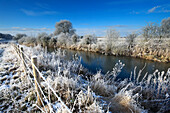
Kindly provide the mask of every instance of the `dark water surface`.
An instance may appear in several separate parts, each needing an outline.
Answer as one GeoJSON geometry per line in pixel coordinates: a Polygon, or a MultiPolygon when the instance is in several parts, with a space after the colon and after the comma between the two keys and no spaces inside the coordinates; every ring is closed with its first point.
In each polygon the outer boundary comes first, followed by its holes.
{"type": "Polygon", "coordinates": [[[130,57],[120,56],[108,56],[96,53],[81,51],[77,51],[65,49],[66,53],[66,56],[67,60],[71,60],[72,59],[74,54],[77,54],[79,58],[80,56],[81,58],[81,64],[90,71],[90,72],[95,73],[100,70],[104,74],[108,72],[108,71],[112,71],[112,70],[115,65],[115,64],[119,62],[119,60],[125,65],[118,77],[123,79],[131,76],[131,72],[135,72],[134,71],[135,66],[137,66],[136,73],[138,73],[140,69],[142,69],[146,64],[146,66],[142,72],[143,77],[145,73],[148,72],[148,74],[152,74],[157,68],[159,71],[163,71],[167,72],[168,68],[170,68],[170,63],[165,63],[155,62],[143,59],[130,57]]]}

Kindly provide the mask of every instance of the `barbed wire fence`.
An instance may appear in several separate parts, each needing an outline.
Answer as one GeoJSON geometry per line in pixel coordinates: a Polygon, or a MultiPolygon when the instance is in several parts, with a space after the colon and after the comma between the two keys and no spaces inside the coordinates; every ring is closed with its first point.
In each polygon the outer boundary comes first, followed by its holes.
{"type": "Polygon", "coordinates": [[[35,106],[41,110],[43,112],[48,112],[52,113],[54,112],[48,98],[45,95],[41,87],[40,83],[40,79],[41,77],[44,82],[56,97],[61,104],[63,108],[64,107],[67,111],[68,113],[72,113],[73,111],[74,110],[70,110],[66,104],[62,101],[61,96],[60,98],[52,87],[47,81],[45,77],[43,75],[39,70],[37,66],[37,58],[38,60],[37,56],[32,56],[31,58],[25,53],[24,52],[23,47],[20,47],[20,45],[17,45],[13,44],[13,47],[18,56],[18,59],[21,60],[23,66],[24,72],[28,78],[30,82],[33,85],[31,86],[35,86],[35,89],[37,93],[37,104],[33,105],[35,106]],[[29,66],[28,62],[31,63],[32,67],[32,70],[29,66]],[[30,75],[30,73],[33,77],[34,75],[34,83],[33,81],[30,75]],[[46,102],[48,107],[45,106],[44,102],[46,102]]]}

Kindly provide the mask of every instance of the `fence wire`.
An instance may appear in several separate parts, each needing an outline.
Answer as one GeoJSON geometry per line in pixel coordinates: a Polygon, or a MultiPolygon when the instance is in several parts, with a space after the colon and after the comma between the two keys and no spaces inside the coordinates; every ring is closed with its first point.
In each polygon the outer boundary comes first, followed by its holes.
{"type": "MultiPolygon", "coordinates": [[[[66,108],[69,113],[73,113],[72,112],[62,100],[61,97],[59,97],[55,91],[47,81],[43,75],[39,70],[36,65],[32,62],[31,61],[31,60],[27,54],[22,51],[20,51],[20,47],[19,49],[16,45],[13,45],[14,49],[18,55],[21,60],[23,59],[24,64],[25,63],[27,70],[28,71],[34,76],[32,69],[30,68],[28,64],[24,58],[21,58],[21,57],[20,53],[24,53],[23,54],[28,61],[31,62],[32,66],[35,68],[38,73],[41,79],[42,78],[44,80],[49,89],[51,89],[51,90],[57,98],[60,103],[61,103],[64,108],[66,108]]],[[[37,83],[37,85],[40,90],[40,91],[42,94],[44,98],[47,103],[48,106],[50,110],[50,113],[54,112],[53,111],[51,107],[51,105],[45,95],[40,85],[37,81],[36,78],[35,80],[37,83]]],[[[28,73],[28,77],[30,81],[33,85],[35,85],[29,74],[28,73]]],[[[44,107],[46,112],[48,112],[47,109],[46,109],[42,99],[40,97],[41,102],[42,102],[43,106],[44,107]]],[[[42,108],[41,108],[36,105],[34,106],[36,106],[43,112],[44,112],[42,108]]],[[[40,96],[39,91],[38,94],[40,96]]]]}

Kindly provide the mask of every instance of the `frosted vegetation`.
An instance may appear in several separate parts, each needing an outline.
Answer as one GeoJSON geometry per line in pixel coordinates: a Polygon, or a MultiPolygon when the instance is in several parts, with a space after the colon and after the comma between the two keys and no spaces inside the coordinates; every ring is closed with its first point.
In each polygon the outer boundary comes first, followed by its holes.
{"type": "Polygon", "coordinates": [[[53,34],[40,33],[35,37],[27,36],[23,34],[17,34],[15,38],[13,39],[17,39],[20,44],[23,44],[29,46],[40,45],[44,47],[57,47],[78,50],[88,51],[101,53],[106,55],[127,56],[137,57],[161,62],[170,62],[170,27],[169,29],[170,21],[170,17],[166,19],[163,19],[160,25],[156,23],[149,23],[144,27],[142,28],[140,32],[134,32],[129,34],[125,37],[120,37],[120,36],[119,32],[114,29],[108,29],[106,33],[106,36],[101,38],[97,38],[94,34],[92,35],[78,36],[73,28],[72,24],[70,21],[66,20],[60,20],[62,21],[56,23],[55,27],[56,29],[53,34]]]}
{"type": "Polygon", "coordinates": [[[108,55],[120,55],[138,57],[156,61],[170,62],[170,30],[169,28],[170,18],[162,20],[161,24],[151,23],[144,27],[141,31],[141,33],[133,33],[129,34],[125,37],[120,37],[119,33],[114,29],[108,29],[105,37],[101,38],[98,38],[94,35],[78,36],[73,28],[72,23],[67,20],[63,20],[55,24],[56,29],[53,34],[41,33],[34,37],[23,34],[17,34],[13,39],[17,40],[19,44],[27,45],[28,46],[23,46],[24,52],[28,57],[26,61],[30,69],[31,67],[31,63],[28,58],[35,55],[38,57],[38,67],[43,76],[40,81],[41,88],[44,93],[43,97],[44,105],[39,107],[36,102],[36,98],[37,98],[34,85],[34,78],[31,71],[27,68],[27,74],[24,73],[24,69],[22,64],[12,45],[0,45],[0,96],[0,111],[5,112],[33,112],[40,111],[64,113],[68,112],[68,110],[59,100],[54,93],[55,92],[62,100],[65,105],[69,108],[71,112],[78,112],[105,113],[103,112],[123,113],[160,112],[160,113],[169,111],[170,89],[170,67],[167,72],[157,70],[152,74],[141,75],[143,68],[137,74],[135,68],[130,77],[123,80],[117,80],[116,78],[119,74],[125,65],[119,60],[112,71],[102,75],[101,72],[94,74],[91,73],[81,65],[79,58],[75,55],[73,60],[67,61],[65,59],[65,52],[60,48],[64,48],[87,51],[96,52],[108,55]],[[51,53],[46,52],[48,47],[54,47],[58,49],[51,53]],[[52,91],[48,85],[49,84],[53,89],[52,91]],[[44,77],[47,82],[42,79],[44,77]]]}
{"type": "MultiPolygon", "coordinates": [[[[169,111],[170,79],[170,69],[166,72],[160,72],[157,70],[152,74],[141,75],[142,70],[137,73],[135,68],[130,78],[122,80],[116,80],[116,78],[119,74],[125,65],[120,61],[116,64],[112,71],[107,73],[104,75],[99,72],[95,74],[89,73],[87,69],[83,68],[81,64],[79,59],[75,55],[73,60],[69,61],[64,60],[65,56],[65,52],[60,49],[49,54],[46,49],[42,49],[40,45],[33,47],[28,47],[24,46],[24,51],[28,56],[30,58],[35,55],[38,57],[38,67],[41,72],[50,85],[54,90],[61,98],[62,100],[72,112],[81,112],[102,113],[106,112],[121,113],[126,113],[157,112],[163,113],[169,111]]],[[[0,110],[3,112],[24,112],[47,111],[51,111],[59,113],[64,113],[69,112],[62,105],[54,95],[47,85],[42,79],[40,80],[42,89],[46,97],[49,101],[50,108],[45,104],[45,107],[38,107],[36,101],[36,95],[35,88],[33,83],[34,79],[29,69],[27,75],[23,72],[23,67],[18,55],[16,53],[11,45],[0,45],[2,50],[0,60],[1,61],[0,68],[0,110]]],[[[95,43],[97,41],[87,35],[87,40],[92,39],[89,43],[95,43]]],[[[28,59],[27,64],[31,69],[31,64],[28,59]]],[[[48,102],[43,97],[44,103],[48,102]]],[[[61,34],[67,36],[66,34],[61,34]]]]}

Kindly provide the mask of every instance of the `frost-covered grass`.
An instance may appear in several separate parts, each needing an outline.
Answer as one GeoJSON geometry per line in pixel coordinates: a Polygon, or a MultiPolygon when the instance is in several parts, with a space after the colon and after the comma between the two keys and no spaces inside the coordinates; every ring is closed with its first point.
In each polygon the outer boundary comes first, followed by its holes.
{"type": "MultiPolygon", "coordinates": [[[[61,98],[63,102],[67,105],[70,110],[74,112],[84,112],[99,113],[110,112],[125,113],[156,112],[164,112],[169,110],[168,106],[169,106],[170,85],[169,81],[170,77],[170,69],[166,72],[160,72],[157,70],[152,74],[148,75],[146,73],[143,79],[139,72],[139,74],[135,73],[132,77],[122,80],[116,80],[116,77],[120,74],[121,70],[125,65],[120,61],[116,64],[112,71],[104,75],[99,72],[93,75],[87,71],[81,64],[79,59],[75,56],[73,60],[68,61],[64,60],[65,52],[60,49],[48,54],[47,49],[42,49],[41,46],[31,47],[24,47],[24,52],[30,58],[35,55],[38,57],[38,67],[41,72],[46,79],[48,83],[61,98]]],[[[32,112],[44,110],[49,110],[49,106],[38,108],[36,102],[36,94],[33,82],[34,79],[29,71],[27,75],[24,74],[21,61],[19,60],[17,55],[11,45],[1,45],[0,47],[5,50],[0,58],[2,62],[0,65],[0,91],[0,110],[4,112],[32,112]]],[[[46,97],[51,105],[52,111],[60,113],[61,112],[69,112],[62,105],[58,100],[54,94],[49,88],[46,82],[41,79],[41,86],[44,93],[46,97]]],[[[28,66],[31,68],[31,63],[27,59],[28,66]]]]}

